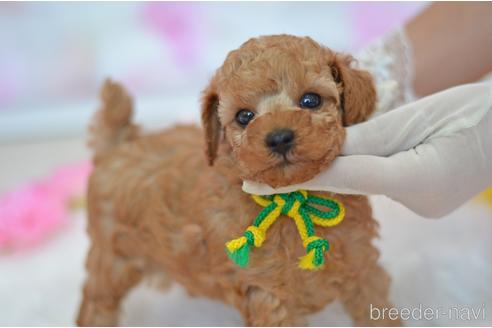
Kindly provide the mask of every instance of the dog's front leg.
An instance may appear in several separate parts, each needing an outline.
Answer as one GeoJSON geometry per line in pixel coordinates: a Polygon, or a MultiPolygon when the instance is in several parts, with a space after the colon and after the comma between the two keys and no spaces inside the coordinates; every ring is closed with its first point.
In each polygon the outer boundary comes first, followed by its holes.
{"type": "Polygon", "coordinates": [[[247,290],[243,309],[241,309],[245,322],[248,326],[303,326],[307,324],[304,318],[293,311],[293,309],[289,309],[286,303],[273,294],[259,287],[254,286],[250,286],[247,290]]]}

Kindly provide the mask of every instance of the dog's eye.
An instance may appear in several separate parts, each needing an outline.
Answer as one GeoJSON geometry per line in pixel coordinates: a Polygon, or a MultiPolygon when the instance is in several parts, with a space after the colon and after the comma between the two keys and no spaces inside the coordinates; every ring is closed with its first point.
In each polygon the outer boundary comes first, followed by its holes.
{"type": "Polygon", "coordinates": [[[300,98],[299,103],[300,107],[303,108],[314,109],[320,106],[321,104],[321,98],[318,94],[314,93],[306,93],[300,98]]]}
{"type": "Polygon", "coordinates": [[[243,127],[244,127],[253,119],[255,114],[251,111],[246,109],[241,109],[243,110],[238,111],[236,115],[236,122],[243,127]]]}

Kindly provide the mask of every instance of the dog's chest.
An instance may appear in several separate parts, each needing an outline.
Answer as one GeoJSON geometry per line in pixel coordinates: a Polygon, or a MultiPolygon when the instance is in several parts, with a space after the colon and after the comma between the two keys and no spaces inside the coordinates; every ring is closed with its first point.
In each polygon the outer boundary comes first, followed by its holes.
{"type": "MultiPolygon", "coordinates": [[[[347,272],[346,249],[351,247],[363,250],[374,235],[372,231],[363,238],[356,234],[360,227],[351,223],[353,217],[334,228],[316,228],[316,235],[329,240],[330,248],[324,269],[313,272],[302,271],[298,266],[299,260],[306,252],[293,220],[285,216],[279,217],[267,232],[266,239],[261,247],[251,249],[249,263],[246,268],[237,267],[227,256],[225,249],[226,242],[243,235],[247,227],[251,225],[262,208],[241,190],[241,181],[230,166],[217,165],[212,168],[206,166],[201,159],[201,153],[185,151],[180,161],[174,155],[171,163],[158,163],[159,171],[155,170],[151,179],[153,187],[144,192],[152,202],[138,217],[140,221],[138,229],[124,229],[138,238],[143,255],[153,264],[159,266],[183,285],[193,289],[192,293],[223,298],[222,291],[228,290],[227,286],[237,286],[237,291],[241,291],[244,286],[260,285],[267,289],[288,295],[303,293],[309,295],[321,288],[331,291],[323,293],[327,299],[332,297],[336,291],[342,276],[341,272],[347,272]],[[176,162],[181,163],[178,168],[176,162]]],[[[370,212],[368,206],[364,205],[365,218],[370,212]]],[[[348,215],[352,214],[350,205],[348,215]]]]}
{"type": "Polygon", "coordinates": [[[328,288],[332,283],[328,277],[330,273],[343,269],[338,259],[342,257],[343,241],[336,229],[319,228],[318,235],[331,240],[331,248],[327,258],[327,267],[317,272],[307,272],[299,268],[299,258],[306,253],[294,221],[283,214],[269,229],[262,247],[251,247],[248,266],[241,269],[228,258],[225,247],[227,241],[241,236],[252,223],[262,208],[240,190],[232,189],[224,190],[225,194],[218,190],[203,199],[196,198],[193,202],[193,211],[186,211],[176,220],[183,223],[177,236],[168,236],[174,248],[167,263],[183,281],[183,285],[191,285],[201,289],[200,293],[209,294],[214,292],[220,284],[256,285],[260,284],[282,293],[295,294],[316,283],[328,288]],[[299,283],[286,283],[293,280],[299,283]]]}

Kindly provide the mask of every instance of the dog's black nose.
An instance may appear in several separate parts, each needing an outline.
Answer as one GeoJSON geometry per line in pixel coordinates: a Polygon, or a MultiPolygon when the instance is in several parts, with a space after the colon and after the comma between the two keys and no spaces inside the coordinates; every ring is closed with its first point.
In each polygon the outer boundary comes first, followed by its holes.
{"type": "Polygon", "coordinates": [[[278,129],[268,134],[265,140],[266,145],[274,152],[284,155],[292,148],[294,140],[294,132],[289,129],[278,129]]]}

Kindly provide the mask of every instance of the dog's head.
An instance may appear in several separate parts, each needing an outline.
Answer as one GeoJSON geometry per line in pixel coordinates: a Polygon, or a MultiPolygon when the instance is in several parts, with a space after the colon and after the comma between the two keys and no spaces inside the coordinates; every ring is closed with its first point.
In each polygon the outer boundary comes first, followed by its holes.
{"type": "Polygon", "coordinates": [[[376,96],[370,73],[349,67],[353,59],[349,56],[338,54],[320,45],[311,39],[285,35],[257,37],[244,43],[240,48],[229,53],[223,65],[219,68],[204,92],[202,102],[202,121],[205,131],[207,157],[210,165],[214,162],[220,143],[227,142],[237,163],[243,179],[266,183],[274,187],[303,182],[312,178],[330,163],[340,152],[345,137],[344,126],[362,121],[374,110],[376,96]]]}

